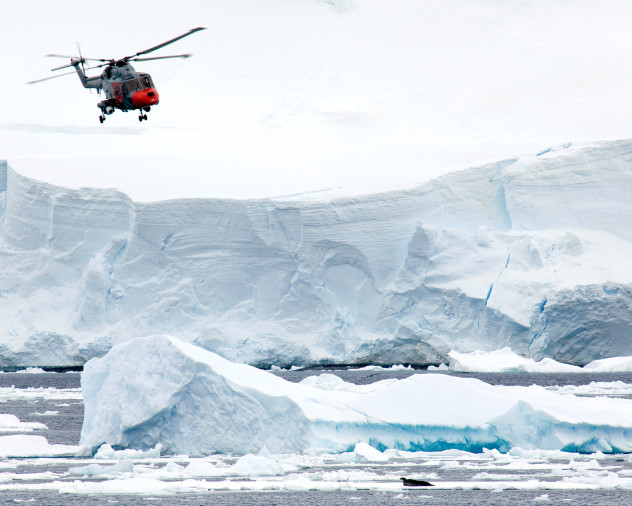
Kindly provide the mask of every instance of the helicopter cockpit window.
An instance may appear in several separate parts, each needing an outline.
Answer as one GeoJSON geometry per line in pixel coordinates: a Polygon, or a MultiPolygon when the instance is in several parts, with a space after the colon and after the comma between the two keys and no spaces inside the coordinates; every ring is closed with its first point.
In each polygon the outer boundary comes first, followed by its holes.
{"type": "Polygon", "coordinates": [[[129,93],[133,93],[139,90],[149,88],[153,88],[153,83],[150,76],[142,76],[142,78],[129,80],[125,82],[125,86],[128,92],[129,93]]]}
{"type": "Polygon", "coordinates": [[[129,93],[133,93],[139,89],[140,89],[139,80],[137,79],[133,79],[125,82],[125,85],[129,93]]]}

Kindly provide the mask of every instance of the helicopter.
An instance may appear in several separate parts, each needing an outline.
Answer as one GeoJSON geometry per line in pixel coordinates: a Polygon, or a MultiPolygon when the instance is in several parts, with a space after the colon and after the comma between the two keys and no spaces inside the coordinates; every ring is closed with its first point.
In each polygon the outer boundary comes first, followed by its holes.
{"type": "Polygon", "coordinates": [[[119,59],[84,58],[81,54],[79,44],[76,45],[80,56],[68,56],[48,53],[47,57],[53,57],[70,58],[70,63],[50,70],[57,71],[65,68],[74,67],[74,71],[28,82],[27,84],[32,84],[67,75],[77,73],[84,88],[96,89],[99,93],[103,90],[106,99],[101,101],[97,105],[101,111],[99,118],[100,123],[104,122],[107,116],[112,114],[117,109],[126,112],[132,110],[139,110],[139,121],[147,120],[147,113],[151,108],[159,103],[159,95],[149,74],[136,71],[130,62],[156,60],[174,58],[188,58],[192,54],[184,54],[144,58],[140,56],[150,53],[175,42],[194,33],[206,29],[198,26],[185,33],[167,41],[129,56],[119,59]],[[105,67],[100,76],[88,77],[85,72],[93,69],[105,67]],[[104,62],[96,66],[85,68],[83,64],[87,61],[104,62]]]}

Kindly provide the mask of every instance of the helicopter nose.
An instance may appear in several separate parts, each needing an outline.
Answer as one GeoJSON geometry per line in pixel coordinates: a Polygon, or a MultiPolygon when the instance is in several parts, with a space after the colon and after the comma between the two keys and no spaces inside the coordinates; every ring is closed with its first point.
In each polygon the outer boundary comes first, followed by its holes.
{"type": "Polygon", "coordinates": [[[140,107],[138,108],[154,105],[159,102],[159,96],[157,90],[154,88],[145,88],[147,89],[139,90],[133,93],[132,97],[132,101],[135,107],[140,107]]]}

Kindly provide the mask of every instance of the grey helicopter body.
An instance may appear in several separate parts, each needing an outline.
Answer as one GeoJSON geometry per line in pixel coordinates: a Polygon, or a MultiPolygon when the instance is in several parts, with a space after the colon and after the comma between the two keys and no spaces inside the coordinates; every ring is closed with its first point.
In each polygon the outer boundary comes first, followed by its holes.
{"type": "MultiPolygon", "coordinates": [[[[173,58],[187,58],[192,55],[187,54],[142,58],[140,56],[154,51],[205,28],[199,27],[193,29],[186,33],[156,46],[118,60],[112,59],[103,59],[85,58],[80,55],[76,57],[70,57],[70,63],[50,70],[55,71],[73,66],[84,88],[94,89],[105,94],[105,99],[97,104],[101,112],[99,119],[102,124],[107,115],[111,115],[116,109],[126,112],[132,110],[140,110],[139,121],[147,120],[147,114],[153,106],[159,104],[159,95],[149,74],[136,71],[129,61],[143,61],[173,58]],[[100,76],[88,77],[84,71],[101,67],[105,67],[100,76]],[[97,61],[105,63],[85,69],[83,64],[87,61],[97,61]]],[[[74,72],[28,82],[31,84],[74,73],[74,72]]],[[[68,56],[50,54],[46,56],[67,58],[68,56]]]]}

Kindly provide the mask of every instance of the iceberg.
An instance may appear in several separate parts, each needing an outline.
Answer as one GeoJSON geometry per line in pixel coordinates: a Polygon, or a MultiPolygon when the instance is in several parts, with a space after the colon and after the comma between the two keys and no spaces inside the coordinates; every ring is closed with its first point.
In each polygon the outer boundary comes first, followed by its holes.
{"type": "Polygon", "coordinates": [[[94,449],[108,445],[112,447],[146,452],[157,448],[167,454],[205,455],[214,453],[255,454],[260,452],[293,453],[314,449],[336,452],[353,452],[364,460],[381,461],[379,453],[389,448],[410,451],[432,451],[450,449],[480,452],[485,448],[506,452],[513,448],[555,450],[579,452],[632,452],[632,400],[600,397],[586,398],[557,393],[538,386],[524,387],[492,386],[476,379],[453,377],[442,374],[416,374],[402,380],[390,379],[367,385],[353,385],[327,376],[321,381],[289,382],[271,373],[243,364],[233,363],[213,353],[171,336],[139,337],[115,346],[106,356],[90,360],[85,367],[81,380],[85,411],[80,443],[94,449]]]}
{"type": "MultiPolygon", "coordinates": [[[[457,372],[502,373],[605,373],[632,372],[632,357],[615,357],[593,361],[582,367],[561,363],[549,358],[545,358],[539,361],[520,356],[507,347],[489,352],[477,351],[469,353],[461,353],[453,350],[448,353],[450,361],[448,366],[443,365],[442,370],[448,370],[457,372]]],[[[437,368],[431,366],[431,370],[437,370],[437,368]]]]}
{"type": "Polygon", "coordinates": [[[456,351],[450,351],[449,356],[450,360],[448,369],[452,371],[461,372],[479,372],[512,373],[520,372],[531,373],[574,373],[583,372],[581,367],[560,363],[548,358],[538,361],[528,358],[522,357],[511,351],[511,349],[507,347],[489,352],[477,351],[470,353],[460,353],[456,351]]]}
{"type": "Polygon", "coordinates": [[[451,173],[419,186],[391,192],[312,201],[288,198],[243,200],[199,199],[137,203],[117,190],[62,188],[23,177],[0,162],[0,366],[79,366],[132,336],[168,333],[212,351],[232,361],[265,367],[328,364],[436,364],[448,362],[448,352],[494,351],[505,347],[534,360],[546,358],[573,365],[619,356],[632,356],[632,263],[632,218],[629,204],[632,200],[632,140],[555,148],[542,153],[451,173]]]}
{"type": "Polygon", "coordinates": [[[587,364],[582,368],[585,372],[602,373],[632,372],[632,357],[612,357],[612,358],[597,360],[591,362],[587,364]]]}

